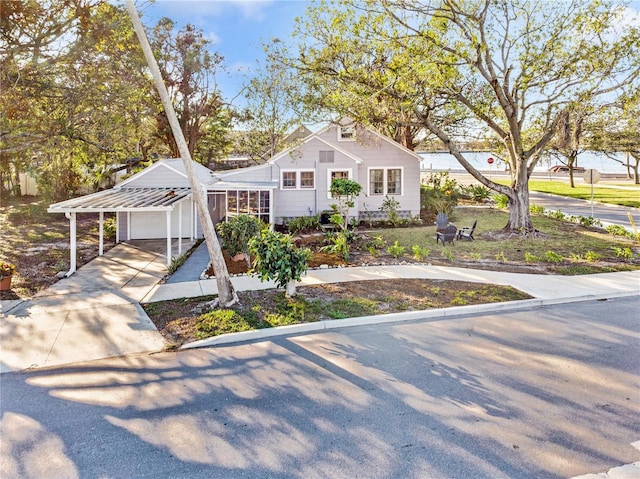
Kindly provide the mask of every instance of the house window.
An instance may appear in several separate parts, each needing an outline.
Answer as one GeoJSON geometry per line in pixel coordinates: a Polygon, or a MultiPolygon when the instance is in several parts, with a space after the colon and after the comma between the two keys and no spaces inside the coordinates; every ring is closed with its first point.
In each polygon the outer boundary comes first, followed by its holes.
{"type": "Polygon", "coordinates": [[[392,169],[387,169],[387,195],[401,195],[401,169],[397,168],[392,169]]]}
{"type": "Polygon", "coordinates": [[[384,169],[371,169],[369,173],[370,187],[370,195],[384,195],[384,169]]]}
{"type": "Polygon", "coordinates": [[[402,168],[376,168],[374,169],[369,169],[369,195],[373,196],[378,195],[402,195],[402,168]]]}
{"type": "Polygon", "coordinates": [[[227,221],[232,217],[242,214],[250,214],[259,218],[263,221],[268,224],[270,220],[270,191],[254,191],[240,190],[238,191],[227,191],[227,214],[226,219],[227,221]]]}
{"type": "Polygon", "coordinates": [[[334,163],[334,152],[333,150],[330,150],[326,151],[319,151],[319,163],[334,163]]]}
{"type": "Polygon", "coordinates": [[[355,128],[352,124],[351,126],[340,126],[338,129],[338,141],[353,141],[355,138],[355,128]]]}
{"type": "Polygon", "coordinates": [[[300,189],[311,189],[315,188],[315,171],[300,171],[300,189]]]}
{"type": "MultiPolygon", "coordinates": [[[[328,170],[328,188],[330,189],[332,182],[336,179],[351,179],[352,173],[351,168],[346,170],[328,170]]],[[[331,193],[328,190],[328,198],[331,199],[332,197],[331,193]]]]}
{"type": "Polygon", "coordinates": [[[315,189],[315,170],[289,170],[287,171],[282,171],[281,176],[281,183],[282,189],[315,189]]]}
{"type": "Polygon", "coordinates": [[[282,185],[282,189],[297,189],[297,171],[282,171],[282,179],[281,183],[282,185]]]}

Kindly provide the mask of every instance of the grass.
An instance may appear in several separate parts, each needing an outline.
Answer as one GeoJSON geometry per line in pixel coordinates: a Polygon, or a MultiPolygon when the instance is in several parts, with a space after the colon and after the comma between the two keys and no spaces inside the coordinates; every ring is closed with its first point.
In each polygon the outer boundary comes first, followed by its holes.
{"type": "Polygon", "coordinates": [[[637,259],[638,245],[632,239],[612,235],[601,229],[590,228],[544,216],[532,215],[533,226],[542,233],[540,237],[534,239],[518,237],[507,239],[502,239],[492,234],[507,225],[508,213],[500,210],[485,208],[470,208],[458,207],[451,219],[458,227],[469,226],[477,219],[478,223],[475,234],[476,242],[456,241],[453,246],[444,247],[435,244],[435,226],[375,230],[372,234],[382,236],[387,243],[405,246],[409,252],[413,245],[430,248],[432,253],[424,260],[453,256],[455,261],[477,261],[493,263],[499,260],[503,263],[527,263],[527,259],[536,258],[550,272],[564,274],[568,271],[581,271],[568,258],[585,258],[584,262],[599,255],[599,260],[591,263],[584,271],[590,273],[634,269],[640,268],[637,261],[621,262],[614,252],[630,248],[637,259]],[[546,261],[547,257],[555,261],[559,256],[567,260],[555,263],[546,261]]]}
{"type": "Polygon", "coordinates": [[[293,298],[286,298],[283,291],[274,289],[270,290],[238,292],[240,302],[228,309],[216,309],[211,306],[212,296],[160,302],[143,305],[148,315],[168,341],[176,346],[182,343],[229,333],[303,323],[426,309],[527,299],[528,295],[507,286],[457,281],[406,279],[363,281],[298,287],[298,294],[293,298]]]}
{"type": "MultiPolygon", "coordinates": [[[[577,178],[575,188],[571,188],[568,182],[556,180],[547,180],[533,179],[529,181],[529,190],[534,191],[548,193],[573,198],[587,200],[591,200],[591,185],[581,184],[581,180],[577,178]]],[[[599,187],[594,184],[594,201],[631,207],[640,207],[640,187],[635,188],[636,185],[629,185],[634,187],[634,189],[609,187],[599,187]]],[[[508,180],[497,180],[498,183],[509,184],[508,180]]]]}

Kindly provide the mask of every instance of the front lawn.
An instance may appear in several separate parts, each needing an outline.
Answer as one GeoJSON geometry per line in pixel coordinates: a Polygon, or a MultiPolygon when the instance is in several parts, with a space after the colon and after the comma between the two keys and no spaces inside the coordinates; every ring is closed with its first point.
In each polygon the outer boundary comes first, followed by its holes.
{"type": "Polygon", "coordinates": [[[450,220],[458,227],[471,226],[474,221],[478,220],[474,241],[457,241],[452,245],[435,244],[435,226],[375,230],[369,234],[381,236],[388,244],[397,243],[406,248],[408,260],[413,245],[430,248],[430,252],[425,261],[449,264],[453,266],[486,267],[490,269],[563,274],[579,274],[640,269],[640,244],[627,237],[615,236],[599,228],[592,228],[540,215],[532,215],[533,226],[541,233],[535,238],[511,237],[507,238],[499,232],[507,224],[508,212],[490,208],[458,207],[450,220]]]}
{"type": "Polygon", "coordinates": [[[144,304],[143,307],[158,329],[173,347],[200,339],[227,333],[326,320],[438,308],[526,299],[531,296],[506,286],[443,280],[393,279],[394,280],[361,281],[298,287],[296,297],[287,299],[282,290],[270,290],[238,292],[239,303],[228,309],[211,308],[210,303],[216,297],[212,296],[144,304]]]}

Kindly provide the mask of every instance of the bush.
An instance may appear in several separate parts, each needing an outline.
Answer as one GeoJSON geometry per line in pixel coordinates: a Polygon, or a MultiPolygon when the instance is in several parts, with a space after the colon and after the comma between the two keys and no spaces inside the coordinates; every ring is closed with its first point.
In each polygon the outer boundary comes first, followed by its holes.
{"type": "Polygon", "coordinates": [[[630,247],[623,247],[625,248],[618,247],[614,247],[613,249],[615,257],[622,258],[628,260],[629,260],[633,259],[634,255],[634,254],[630,247]]]}
{"type": "Polygon", "coordinates": [[[394,258],[397,258],[405,253],[406,249],[404,246],[400,246],[398,242],[398,240],[396,240],[393,245],[387,248],[387,253],[391,254],[394,258]]]}
{"type": "Polygon", "coordinates": [[[552,263],[559,263],[563,261],[563,257],[554,251],[549,250],[545,252],[545,258],[547,262],[552,263]]]}
{"type": "Polygon", "coordinates": [[[338,231],[340,232],[328,234],[328,239],[332,244],[323,247],[320,251],[325,251],[342,257],[345,261],[349,260],[350,247],[349,234],[347,231],[338,231]]]}
{"type": "Polygon", "coordinates": [[[244,214],[232,217],[229,221],[218,223],[216,228],[223,241],[223,247],[227,252],[232,257],[243,252],[247,257],[247,261],[249,261],[249,241],[253,238],[258,236],[265,225],[261,220],[254,216],[244,214]]]}
{"type": "Polygon", "coordinates": [[[421,247],[418,245],[414,245],[413,247],[412,245],[412,250],[413,258],[417,260],[418,261],[423,261],[430,253],[430,249],[426,247],[421,247]]]}
{"type": "Polygon", "coordinates": [[[320,213],[315,215],[296,217],[285,221],[285,226],[287,230],[290,234],[295,234],[312,231],[319,230],[321,225],[320,218],[320,213]]]}
{"type": "Polygon", "coordinates": [[[472,200],[476,202],[484,202],[488,200],[491,195],[491,190],[483,185],[471,184],[461,188],[461,196],[468,199],[472,200]]]}
{"type": "Polygon", "coordinates": [[[541,258],[529,252],[525,252],[524,255],[525,262],[530,263],[538,262],[541,261],[541,258]]]}
{"type": "Polygon", "coordinates": [[[442,212],[450,216],[458,202],[460,195],[460,191],[456,180],[449,177],[449,171],[432,173],[426,183],[421,186],[421,213],[423,217],[428,216],[435,216],[437,213],[442,212]]]}
{"type": "Polygon", "coordinates": [[[503,194],[493,194],[493,199],[495,203],[497,208],[502,209],[507,209],[508,207],[509,201],[507,196],[503,194]]]}
{"type": "Polygon", "coordinates": [[[536,203],[530,203],[530,208],[529,206],[530,213],[536,214],[540,214],[541,215],[545,213],[545,209],[544,206],[535,204],[536,203]]]}
{"type": "Polygon", "coordinates": [[[587,251],[585,254],[585,259],[589,262],[595,262],[601,259],[601,255],[593,251],[587,251]]]}
{"type": "Polygon", "coordinates": [[[249,249],[255,256],[252,273],[257,275],[261,281],[275,280],[277,287],[287,287],[287,295],[291,296],[295,295],[295,281],[299,281],[302,275],[308,268],[307,261],[311,253],[308,248],[296,248],[290,236],[264,229],[258,237],[252,237],[249,242],[249,249]]]}
{"type": "Polygon", "coordinates": [[[380,207],[380,211],[386,213],[388,220],[394,228],[400,224],[401,220],[398,214],[398,209],[400,204],[396,199],[386,196],[382,203],[380,207]]]}

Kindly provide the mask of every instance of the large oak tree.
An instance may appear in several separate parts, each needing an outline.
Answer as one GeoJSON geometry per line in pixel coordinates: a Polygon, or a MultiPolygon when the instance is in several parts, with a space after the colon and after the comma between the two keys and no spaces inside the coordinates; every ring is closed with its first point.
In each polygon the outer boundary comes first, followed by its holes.
{"type": "Polygon", "coordinates": [[[624,7],[598,1],[548,1],[436,0],[427,2],[415,0],[341,0],[312,6],[298,25],[299,54],[288,59],[301,73],[314,97],[321,97],[324,104],[359,121],[370,123],[386,114],[396,120],[396,112],[410,112],[407,118],[438,137],[466,170],[481,183],[508,197],[510,216],[506,231],[534,235],[529,210],[528,180],[547,145],[567,122],[567,116],[574,106],[638,82],[640,37],[638,25],[625,22],[628,12],[624,7]],[[490,134],[501,146],[511,177],[511,185],[497,184],[468,162],[458,145],[465,134],[490,134]]]}

